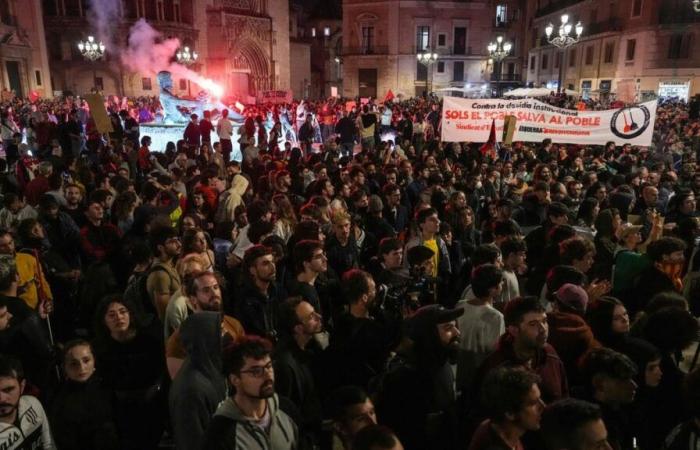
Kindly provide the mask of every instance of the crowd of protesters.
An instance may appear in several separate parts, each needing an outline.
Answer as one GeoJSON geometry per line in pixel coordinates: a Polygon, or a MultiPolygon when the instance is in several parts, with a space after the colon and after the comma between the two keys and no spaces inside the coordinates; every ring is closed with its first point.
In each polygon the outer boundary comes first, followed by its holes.
{"type": "MultiPolygon", "coordinates": [[[[449,143],[439,140],[441,103],[426,98],[348,103],[334,100],[274,106],[248,106],[244,125],[234,128],[223,111],[192,115],[181,140],[156,150],[138,125],[158,116],[157,99],[106,99],[113,132],[101,134],[82,99],[18,100],[2,105],[0,132],[5,157],[0,164],[0,449],[198,449],[469,450],[699,449],[700,435],[700,374],[687,348],[697,341],[700,310],[700,224],[698,220],[700,121],[698,102],[660,101],[651,148],[626,145],[585,146],[519,142],[485,153],[481,143],[449,143]],[[232,140],[241,149],[242,161],[231,160],[232,140]]],[[[548,102],[574,108],[574,100],[552,95],[548,102]]]]}

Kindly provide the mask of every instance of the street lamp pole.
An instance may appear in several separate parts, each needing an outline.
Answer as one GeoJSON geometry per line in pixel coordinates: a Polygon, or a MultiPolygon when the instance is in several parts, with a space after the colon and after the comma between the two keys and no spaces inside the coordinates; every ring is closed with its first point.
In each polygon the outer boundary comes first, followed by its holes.
{"type": "Polygon", "coordinates": [[[561,17],[561,24],[558,29],[558,34],[553,35],[554,30],[554,26],[551,22],[545,29],[546,36],[549,43],[559,48],[562,52],[562,56],[560,59],[559,71],[558,88],[557,86],[558,93],[562,92],[563,63],[566,51],[566,49],[580,41],[580,38],[583,31],[583,26],[580,21],[573,27],[571,23],[568,22],[569,18],[568,14],[563,14],[561,17]],[[571,35],[572,28],[575,29],[575,36],[571,35]]]}
{"type": "Polygon", "coordinates": [[[502,62],[509,54],[512,48],[512,44],[504,41],[502,36],[498,36],[495,43],[491,42],[487,47],[490,57],[494,61],[493,76],[497,84],[496,87],[497,97],[500,98],[501,92],[502,62]]]}
{"type": "Polygon", "coordinates": [[[88,36],[87,41],[79,41],[77,45],[81,54],[84,58],[92,63],[93,73],[93,84],[95,91],[97,91],[96,74],[96,62],[103,57],[106,49],[105,45],[101,42],[96,42],[93,36],[88,36]]]}
{"type": "MultiPolygon", "coordinates": [[[[176,58],[179,63],[184,65],[189,66],[193,64],[197,61],[198,57],[198,53],[195,51],[190,51],[190,47],[186,46],[181,50],[176,53],[176,58]]],[[[191,85],[188,77],[187,82],[188,96],[192,97],[191,96],[191,85]]]]}
{"type": "Polygon", "coordinates": [[[700,0],[693,0],[692,3],[693,3],[693,7],[694,11],[699,12],[700,12],[700,0]]]}
{"type": "Polygon", "coordinates": [[[427,72],[426,87],[429,96],[431,91],[432,78],[431,69],[432,64],[438,61],[439,57],[437,53],[430,52],[429,48],[425,48],[423,52],[417,53],[417,60],[426,67],[427,72]]]}

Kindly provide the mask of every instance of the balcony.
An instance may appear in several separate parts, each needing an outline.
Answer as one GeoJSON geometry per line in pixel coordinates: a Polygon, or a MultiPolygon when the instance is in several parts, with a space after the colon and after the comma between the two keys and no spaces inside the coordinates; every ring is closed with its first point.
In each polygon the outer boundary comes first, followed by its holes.
{"type": "Polygon", "coordinates": [[[494,23],[493,26],[494,29],[498,29],[503,30],[508,29],[510,26],[510,22],[497,19],[494,23]]]}
{"type": "Polygon", "coordinates": [[[542,7],[535,12],[535,18],[537,18],[551,14],[581,2],[584,0],[556,0],[551,3],[547,5],[542,7]]]}
{"type": "Polygon", "coordinates": [[[498,74],[492,73],[490,77],[490,81],[495,82],[520,82],[521,80],[521,74],[510,74],[506,73],[499,76],[498,74]]]}
{"type": "MultiPolygon", "coordinates": [[[[472,47],[456,47],[449,46],[447,47],[441,47],[434,49],[429,50],[436,53],[441,57],[450,56],[477,56],[480,54],[472,52],[472,47]]],[[[415,45],[411,49],[411,54],[417,54],[426,51],[425,49],[418,49],[415,45]]]]}
{"type": "Polygon", "coordinates": [[[359,47],[344,47],[342,52],[344,56],[357,55],[387,55],[389,50],[388,46],[363,46],[359,47]]]}

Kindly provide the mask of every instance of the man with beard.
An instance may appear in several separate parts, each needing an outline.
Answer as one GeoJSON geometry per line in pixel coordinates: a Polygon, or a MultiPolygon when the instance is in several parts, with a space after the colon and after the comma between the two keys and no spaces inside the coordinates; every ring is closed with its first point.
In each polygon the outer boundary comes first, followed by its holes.
{"type": "MultiPolygon", "coordinates": [[[[217,274],[205,271],[190,275],[185,291],[193,308],[192,314],[203,312],[221,312],[222,304],[221,288],[217,274]]],[[[181,338],[180,329],[176,329],[166,342],[166,357],[168,368],[171,378],[175,377],[186,357],[187,353],[181,338]]],[[[223,316],[222,323],[222,334],[232,340],[236,341],[244,335],[244,330],[239,321],[231,316],[223,316]]]]}
{"type": "Polygon", "coordinates": [[[82,204],[83,196],[82,192],[79,186],[75,184],[69,184],[64,187],[64,196],[66,200],[66,205],[63,207],[63,211],[71,217],[80,228],[87,222],[84,213],[85,209],[82,204]]]}
{"type": "Polygon", "coordinates": [[[285,398],[290,400],[300,412],[300,420],[299,425],[302,439],[308,444],[317,445],[321,434],[321,403],[312,372],[317,356],[318,346],[313,337],[322,332],[322,317],[309,302],[300,297],[290,297],[280,305],[279,317],[280,331],[280,340],[276,346],[274,356],[274,365],[276,377],[275,385],[278,393],[285,398]]]}
{"type": "MultiPolygon", "coordinates": [[[[539,299],[533,296],[515,298],[506,304],[504,314],[506,333],[500,337],[495,351],[489,355],[482,365],[477,376],[477,380],[482,380],[492,370],[499,367],[522,367],[536,374],[540,377],[539,387],[542,393],[542,399],[548,403],[568,396],[568,384],[563,364],[553,347],[547,343],[548,333],[548,325],[546,312],[539,299]]],[[[479,388],[481,383],[477,381],[475,388],[479,388]]]]}
{"type": "Polygon", "coordinates": [[[40,449],[47,450],[56,449],[45,412],[40,402],[35,397],[28,395],[22,395],[26,385],[21,364],[13,358],[0,355],[0,448],[9,450],[14,449],[40,449]]]}
{"type": "Polygon", "coordinates": [[[175,267],[175,259],[180,255],[182,247],[181,241],[177,234],[176,230],[170,227],[161,227],[153,230],[150,237],[151,248],[156,258],[156,260],[149,270],[150,271],[146,281],[146,289],[152,305],[161,321],[163,320],[168,303],[173,294],[181,287],[181,281],[180,276],[175,267]]]}
{"type": "Polygon", "coordinates": [[[391,350],[398,341],[400,329],[400,320],[392,319],[375,307],[376,285],[370,274],[358,269],[352,269],[343,274],[341,285],[343,289],[344,299],[349,306],[348,311],[339,316],[332,334],[329,352],[332,362],[331,367],[337,368],[334,387],[346,385],[354,385],[366,388],[372,378],[380,372],[391,350]]]}
{"type": "Polygon", "coordinates": [[[243,263],[244,284],[235,304],[235,315],[241,322],[247,333],[276,340],[277,332],[276,328],[277,324],[276,313],[278,306],[278,294],[275,283],[276,277],[276,267],[272,249],[262,245],[254,245],[245,252],[243,263]]]}
{"type": "Polygon", "coordinates": [[[596,405],[582,400],[572,399],[564,399],[548,405],[543,412],[541,421],[543,438],[547,445],[547,450],[613,450],[607,439],[607,430],[602,418],[601,409],[596,405]]]}
{"type": "Polygon", "coordinates": [[[264,448],[272,450],[289,450],[298,448],[297,427],[289,416],[280,409],[280,401],[274,390],[275,373],[271,356],[271,344],[267,340],[253,336],[248,336],[232,347],[225,348],[223,360],[223,371],[234,390],[233,395],[220,404],[205,435],[203,448],[210,450],[247,450],[257,448],[264,448]]]}
{"type": "Polygon", "coordinates": [[[451,363],[455,358],[458,347],[460,334],[456,320],[465,312],[461,308],[447,309],[439,305],[428,305],[419,309],[408,319],[406,324],[407,336],[413,343],[410,348],[400,350],[383,378],[377,405],[379,421],[394,430],[407,450],[419,450],[431,448],[445,450],[457,449],[457,425],[455,381],[451,363]]]}

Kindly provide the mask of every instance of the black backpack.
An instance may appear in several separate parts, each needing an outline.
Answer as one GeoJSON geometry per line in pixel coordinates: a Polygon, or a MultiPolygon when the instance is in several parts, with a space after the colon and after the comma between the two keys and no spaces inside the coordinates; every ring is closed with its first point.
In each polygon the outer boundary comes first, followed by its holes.
{"type": "Polygon", "coordinates": [[[124,300],[130,303],[137,311],[141,317],[157,316],[157,312],[155,306],[151,300],[147,288],[147,282],[148,278],[152,273],[160,271],[166,271],[172,282],[173,278],[169,271],[159,264],[154,264],[148,269],[142,272],[133,275],[128,282],[123,295],[124,300]]]}

